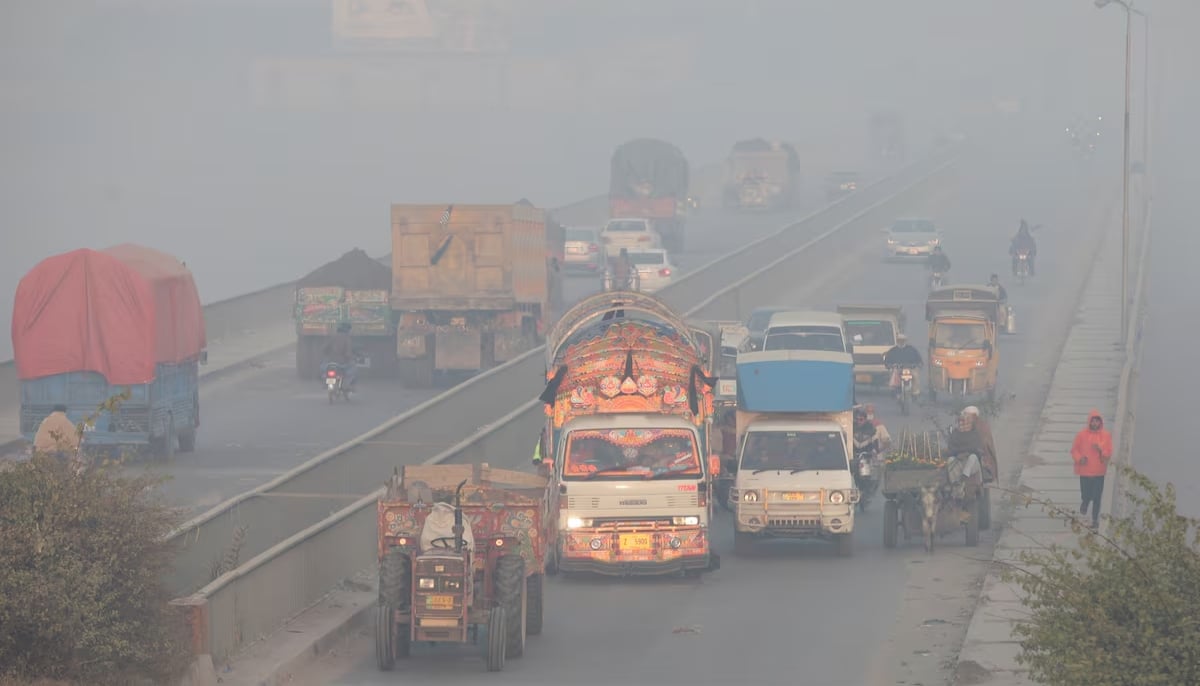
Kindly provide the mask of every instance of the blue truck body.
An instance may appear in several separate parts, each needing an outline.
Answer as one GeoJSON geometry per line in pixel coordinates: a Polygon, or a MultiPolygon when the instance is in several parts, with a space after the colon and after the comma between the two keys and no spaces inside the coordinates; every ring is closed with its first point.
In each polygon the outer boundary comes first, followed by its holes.
{"type": "Polygon", "coordinates": [[[196,429],[199,424],[199,361],[190,361],[177,364],[157,364],[154,380],[146,384],[123,386],[109,384],[103,375],[95,372],[80,371],[21,381],[20,430],[26,439],[32,442],[41,423],[57,404],[66,405],[68,417],[76,423],[95,415],[94,427],[85,431],[82,447],[115,449],[154,446],[165,449],[168,438],[173,442],[167,452],[172,452],[176,440],[181,451],[190,451],[194,446],[196,429]],[[130,398],[122,401],[116,412],[98,412],[98,407],[107,400],[122,393],[129,388],[130,398]]]}
{"type": "Polygon", "coordinates": [[[740,353],[737,362],[737,406],[740,411],[759,413],[837,413],[851,410],[854,404],[854,386],[853,357],[848,353],[802,350],[778,350],[774,351],[740,353]]]}

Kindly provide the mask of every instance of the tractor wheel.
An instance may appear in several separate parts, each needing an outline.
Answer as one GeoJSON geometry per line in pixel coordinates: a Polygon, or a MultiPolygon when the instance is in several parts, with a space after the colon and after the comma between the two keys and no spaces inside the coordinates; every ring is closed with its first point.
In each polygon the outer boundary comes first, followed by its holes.
{"type": "MultiPolygon", "coordinates": [[[[401,548],[393,547],[387,550],[380,565],[379,576],[379,604],[381,608],[388,608],[390,617],[390,610],[409,608],[411,600],[411,559],[401,548]]],[[[409,656],[410,630],[409,625],[395,625],[390,629],[394,635],[393,654],[397,657],[405,657],[409,656]]]]}
{"type": "Polygon", "coordinates": [[[376,647],[377,666],[380,671],[391,671],[395,664],[395,650],[394,633],[396,628],[393,619],[393,609],[385,605],[379,605],[377,609],[376,639],[375,643],[376,647]]]}
{"type": "Polygon", "coordinates": [[[540,574],[532,574],[526,580],[527,610],[526,625],[526,634],[532,636],[541,634],[543,622],[543,596],[544,576],[540,574]]]}
{"type": "Polygon", "coordinates": [[[886,548],[895,548],[897,543],[897,537],[899,524],[898,519],[898,504],[893,500],[887,500],[884,505],[883,543],[886,548]]]}
{"type": "Polygon", "coordinates": [[[490,609],[487,630],[486,660],[487,672],[498,672],[503,670],[506,657],[506,649],[507,623],[503,606],[497,606],[490,609]]]}
{"type": "Polygon", "coordinates": [[[506,659],[520,657],[523,653],[526,634],[526,580],[524,559],[518,554],[509,554],[498,557],[494,571],[495,605],[503,607],[507,620],[505,643],[506,647],[505,651],[506,659]]]}

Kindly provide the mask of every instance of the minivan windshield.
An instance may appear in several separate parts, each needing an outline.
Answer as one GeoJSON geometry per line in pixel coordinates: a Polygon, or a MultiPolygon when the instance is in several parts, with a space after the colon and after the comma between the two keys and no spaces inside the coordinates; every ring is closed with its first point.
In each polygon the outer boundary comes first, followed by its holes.
{"type": "Polygon", "coordinates": [[[846,322],[847,335],[854,341],[856,336],[862,336],[861,346],[891,346],[895,344],[894,328],[891,322],[885,321],[850,320],[846,322]]]}
{"type": "Polygon", "coordinates": [[[575,430],[568,432],[563,463],[563,479],[568,480],[651,478],[696,478],[702,471],[694,432],[684,429],[627,429],[575,430]]]}
{"type": "Polygon", "coordinates": [[[763,351],[780,350],[801,350],[839,352],[846,352],[840,327],[827,326],[777,326],[769,329],[766,334],[763,346],[763,351]]]}
{"type": "Polygon", "coordinates": [[[740,470],[787,470],[796,472],[822,470],[848,470],[848,463],[841,434],[837,432],[767,431],[751,431],[746,435],[741,455],[740,470]]]}

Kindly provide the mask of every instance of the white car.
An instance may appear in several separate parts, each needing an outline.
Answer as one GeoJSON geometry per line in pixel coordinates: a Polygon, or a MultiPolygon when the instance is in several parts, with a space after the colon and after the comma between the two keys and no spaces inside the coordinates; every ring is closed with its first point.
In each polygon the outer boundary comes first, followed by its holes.
{"type": "Polygon", "coordinates": [[[649,248],[662,248],[662,238],[654,228],[651,220],[642,218],[614,218],[609,220],[601,232],[601,239],[609,256],[617,256],[622,248],[630,250],[641,250],[649,248]]]}
{"type": "Polygon", "coordinates": [[[887,235],[885,258],[890,260],[908,258],[927,259],[934,247],[941,243],[941,233],[932,220],[925,218],[902,218],[894,221],[890,228],[883,229],[887,235]]]}
{"type": "Polygon", "coordinates": [[[644,292],[654,292],[671,283],[676,273],[676,268],[672,263],[666,250],[661,248],[648,248],[628,251],[629,260],[636,266],[639,274],[640,290],[644,292]]]}

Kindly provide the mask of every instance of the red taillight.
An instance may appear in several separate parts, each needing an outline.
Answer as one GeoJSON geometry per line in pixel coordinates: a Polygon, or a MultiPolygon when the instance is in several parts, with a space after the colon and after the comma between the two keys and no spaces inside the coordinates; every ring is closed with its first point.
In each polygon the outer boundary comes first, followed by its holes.
{"type": "Polygon", "coordinates": [[[595,253],[599,251],[599,247],[598,245],[593,243],[588,245],[588,252],[593,253],[595,253]]]}
{"type": "Polygon", "coordinates": [[[337,371],[332,369],[327,371],[327,377],[331,378],[335,378],[337,375],[337,371]]]}
{"type": "Polygon", "coordinates": [[[668,268],[663,268],[658,271],[659,276],[664,277],[669,277],[671,274],[671,270],[668,268]]]}
{"type": "Polygon", "coordinates": [[[642,235],[637,238],[638,242],[650,242],[651,240],[650,236],[646,235],[642,235]]]}

